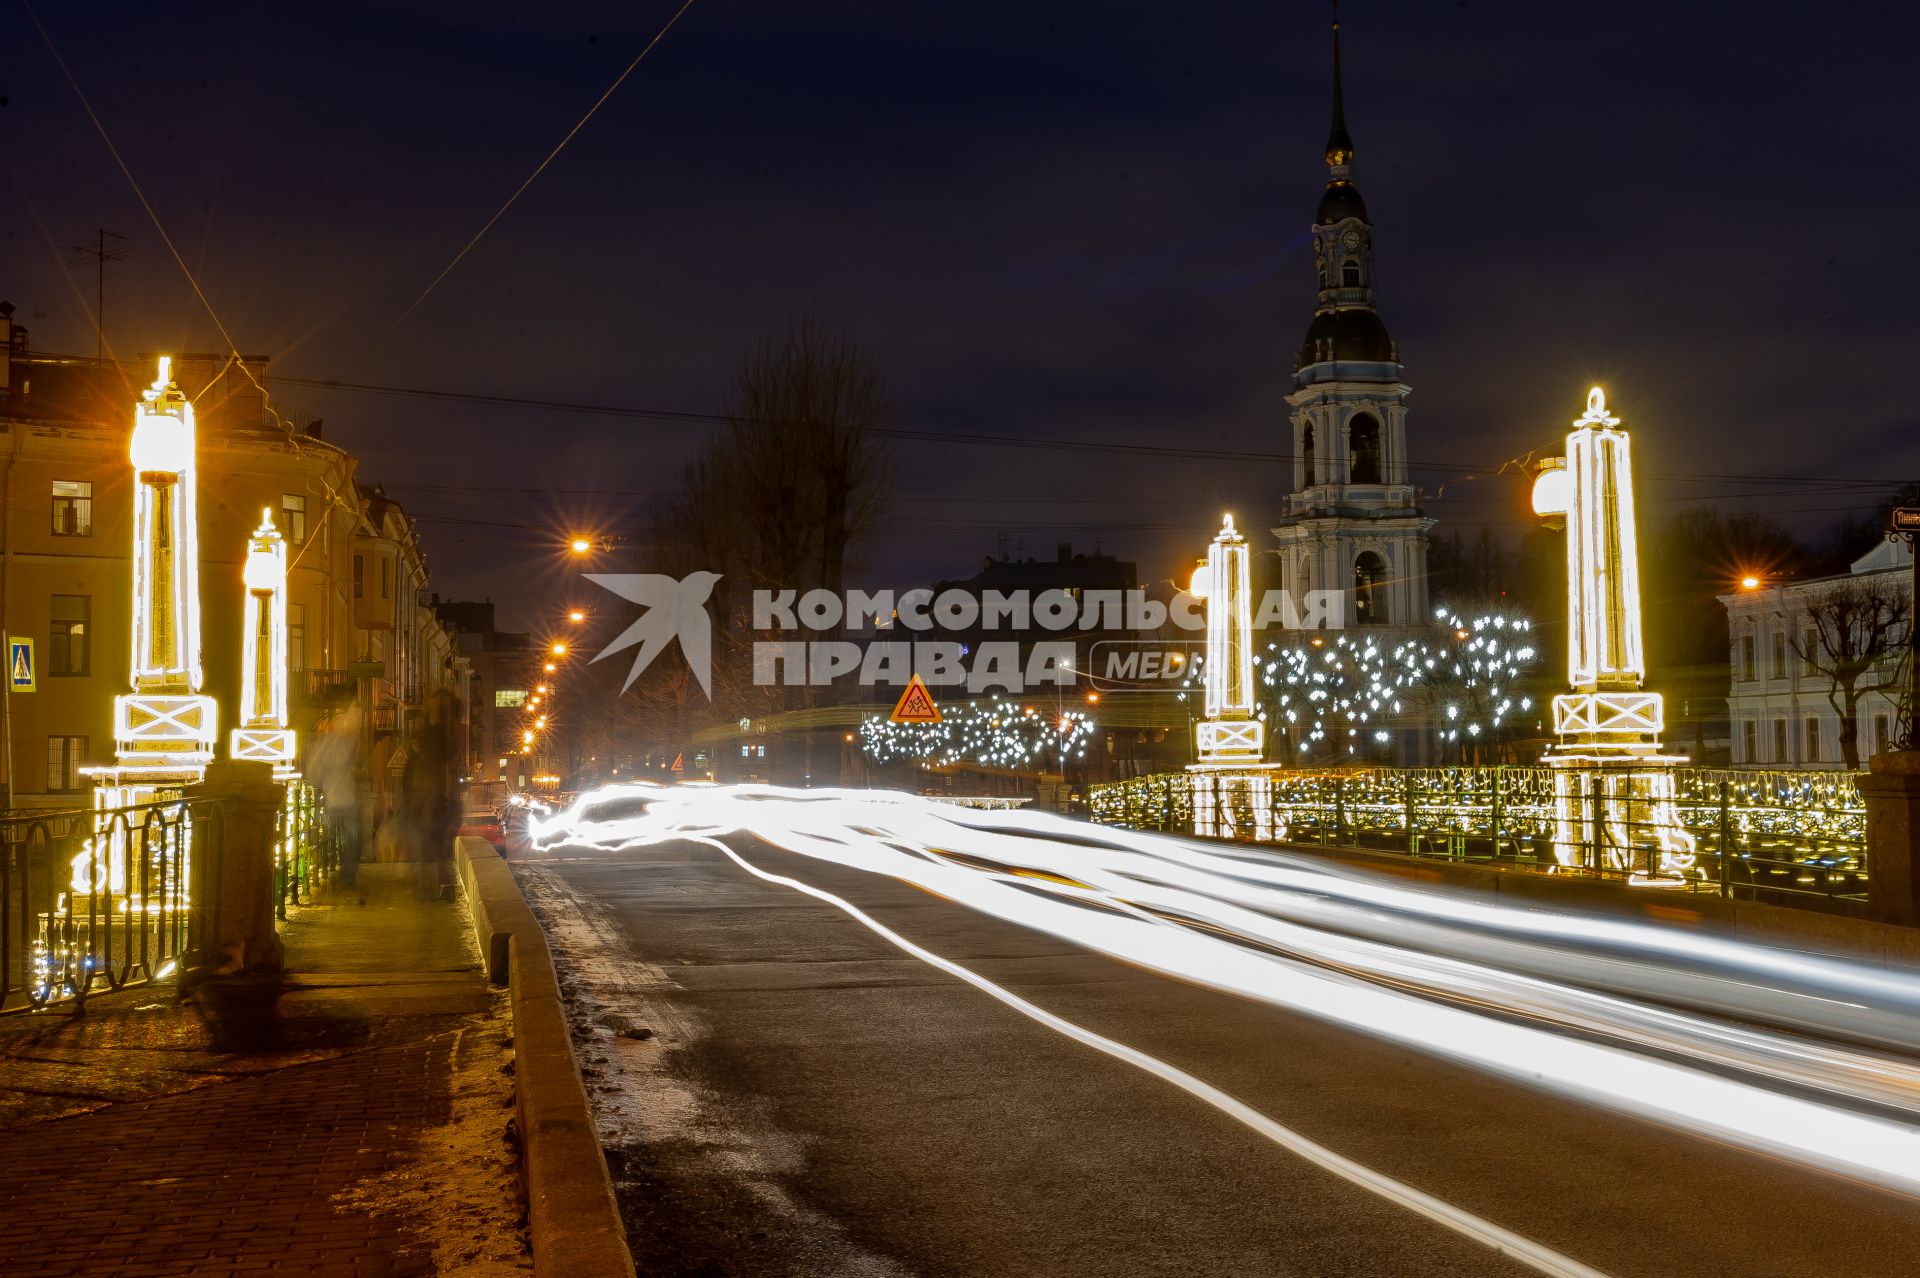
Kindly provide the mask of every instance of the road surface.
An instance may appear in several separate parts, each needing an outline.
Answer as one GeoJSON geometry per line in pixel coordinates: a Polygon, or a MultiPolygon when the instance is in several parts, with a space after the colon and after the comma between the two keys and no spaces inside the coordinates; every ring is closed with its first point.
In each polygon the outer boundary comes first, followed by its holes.
{"type": "MultiPolygon", "coordinates": [[[[1662,953],[1641,935],[1546,943],[1471,913],[1438,926],[1424,904],[1375,897],[1363,876],[1257,884],[1211,912],[1159,890],[1196,864],[1181,853],[1168,873],[1103,879],[1103,832],[1061,825],[1009,831],[1001,814],[899,818],[850,800],[773,801],[744,814],[713,791],[696,812],[641,804],[640,823],[565,821],[515,867],[555,941],[638,1262],[646,1275],[1303,1275],[1910,1275],[1920,1263],[1920,1168],[1911,1139],[1919,1102],[1911,977],[1859,971],[1743,969],[1742,955],[1662,953]],[[1296,908],[1312,933],[1247,933],[1296,908]],[[1271,966],[1245,978],[1202,946],[1271,966]],[[1071,914],[1012,922],[1030,899],[1071,914]],[[1124,958],[1134,928],[1150,947],[1124,958]],[[1188,942],[1199,966],[1177,976],[1188,942]]],[[[1312,863],[1234,854],[1240,866],[1307,866],[1312,863]]],[[[1481,908],[1433,891],[1438,908],[1481,908]]]]}

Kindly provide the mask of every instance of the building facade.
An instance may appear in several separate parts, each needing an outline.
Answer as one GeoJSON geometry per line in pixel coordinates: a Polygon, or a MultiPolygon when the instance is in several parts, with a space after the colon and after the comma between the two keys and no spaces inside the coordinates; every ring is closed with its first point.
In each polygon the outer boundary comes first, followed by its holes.
{"type": "MultiPolygon", "coordinates": [[[[365,758],[385,765],[409,728],[424,722],[430,695],[445,689],[465,698],[465,670],[419,600],[426,565],[403,514],[373,509],[356,482],[356,459],[268,401],[265,359],[175,356],[171,375],[196,406],[200,633],[207,692],[220,708],[219,739],[223,753],[240,698],[245,590],[240,581],[251,533],[267,513],[287,542],[287,654],[290,722],[304,748],[322,721],[356,700],[364,709],[365,758]],[[391,626],[352,588],[374,524],[386,529],[395,553],[391,626]]],[[[6,633],[35,643],[35,689],[7,694],[0,731],[0,807],[41,809],[83,806],[90,802],[82,767],[113,762],[113,697],[127,689],[132,608],[133,477],[128,454],[134,403],[153,376],[154,360],[123,363],[34,352],[25,329],[4,320],[5,369],[0,391],[0,488],[6,502],[0,540],[0,620],[6,633]]],[[[378,766],[369,769],[367,814],[391,809],[399,778],[378,766]]]]}
{"type": "Polygon", "coordinates": [[[1342,592],[1346,626],[1412,626],[1428,618],[1427,534],[1434,521],[1424,515],[1409,475],[1406,424],[1409,387],[1403,380],[1398,348],[1375,308],[1375,270],[1370,217],[1352,174],[1354,147],[1344,120],[1337,23],[1334,29],[1333,119],[1325,154],[1329,175],[1312,227],[1318,287],[1316,311],[1294,361],[1291,415],[1294,489],[1273,532],[1279,543],[1281,585],[1300,601],[1313,590],[1342,592]]]}
{"type": "MultiPolygon", "coordinates": [[[[1777,582],[1719,597],[1728,610],[1731,676],[1728,704],[1732,731],[1731,760],[1736,766],[1840,768],[1845,765],[1840,742],[1841,719],[1834,703],[1834,682],[1804,656],[1823,651],[1809,607],[1833,591],[1862,586],[1892,595],[1911,617],[1912,546],[1903,542],[1884,542],[1854,562],[1848,574],[1790,582],[1777,582]]],[[[1862,694],[1857,707],[1857,749],[1861,761],[1890,748],[1896,734],[1902,688],[1896,679],[1905,645],[1897,645],[1862,679],[1862,686],[1888,682],[1887,688],[1862,694]]]]}

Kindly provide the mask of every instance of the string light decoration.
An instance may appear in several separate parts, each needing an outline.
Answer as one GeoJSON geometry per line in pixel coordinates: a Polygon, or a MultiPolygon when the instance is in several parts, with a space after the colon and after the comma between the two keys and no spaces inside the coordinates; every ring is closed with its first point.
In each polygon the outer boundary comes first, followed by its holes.
{"type": "Polygon", "coordinates": [[[260,526],[252,533],[242,575],[246,593],[243,622],[243,656],[241,698],[242,724],[234,729],[229,746],[232,759],[273,763],[276,775],[284,780],[292,777],[296,735],[288,726],[287,694],[286,545],[267,507],[260,526]]]}
{"type": "Polygon", "coordinates": [[[962,763],[1018,771],[1042,769],[1060,760],[1081,760],[1096,727],[1090,715],[1072,709],[1050,715],[1038,707],[998,697],[943,708],[940,723],[892,723],[886,715],[872,715],[858,727],[861,753],[877,764],[909,762],[931,767],[947,767],[962,763]]]}
{"type": "Polygon", "coordinates": [[[1664,726],[1662,695],[1642,689],[1646,674],[1640,601],[1629,434],[1607,410],[1604,390],[1596,386],[1589,391],[1585,415],[1573,422],[1563,457],[1546,460],[1533,485],[1532,507],[1549,525],[1565,527],[1568,613],[1568,677],[1572,691],[1553,698],[1554,726],[1561,743],[1549,753],[1556,789],[1556,853],[1564,865],[1577,864],[1587,846],[1603,847],[1612,869],[1632,870],[1637,850],[1644,850],[1650,877],[1686,877],[1696,873],[1694,837],[1681,827],[1672,768],[1685,760],[1661,752],[1658,737],[1664,726]]]}
{"type": "MultiPolygon", "coordinates": [[[[1265,701],[1255,714],[1293,739],[1296,758],[1303,759],[1343,746],[1348,757],[1391,742],[1394,732],[1429,725],[1440,742],[1457,745],[1496,741],[1498,734],[1534,710],[1534,701],[1518,689],[1538,660],[1529,619],[1515,613],[1495,612],[1468,617],[1444,607],[1436,609],[1433,634],[1400,639],[1387,646],[1370,630],[1315,633],[1312,638],[1269,642],[1255,664],[1265,701]]],[[[1204,671],[1185,680],[1191,689],[1204,671]]]]}

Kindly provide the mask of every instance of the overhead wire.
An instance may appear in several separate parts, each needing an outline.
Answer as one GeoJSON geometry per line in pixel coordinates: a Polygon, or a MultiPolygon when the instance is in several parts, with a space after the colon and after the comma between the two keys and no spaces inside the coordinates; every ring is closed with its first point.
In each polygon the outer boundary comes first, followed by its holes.
{"type": "Polygon", "coordinates": [[[454,257],[388,328],[389,335],[399,327],[440,283],[449,275],[561,152],[658,44],[692,5],[693,0],[683,0],[682,4],[585,113],[454,257]]]}

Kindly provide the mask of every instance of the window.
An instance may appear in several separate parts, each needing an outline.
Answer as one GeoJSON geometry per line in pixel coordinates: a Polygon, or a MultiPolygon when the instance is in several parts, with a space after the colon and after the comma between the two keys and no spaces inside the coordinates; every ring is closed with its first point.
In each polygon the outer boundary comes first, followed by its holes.
{"type": "Polygon", "coordinates": [[[1887,751],[1890,747],[1890,720],[1887,714],[1875,714],[1874,723],[1875,754],[1887,751]]]}
{"type": "Polygon", "coordinates": [[[305,495],[285,494],[282,499],[282,508],[286,539],[290,545],[297,546],[304,544],[307,538],[307,507],[305,495]]]}
{"type": "Polygon", "coordinates": [[[1357,484],[1376,484],[1381,482],[1380,424],[1372,415],[1361,413],[1353,417],[1349,423],[1350,465],[1350,482],[1357,484]]]}
{"type": "Polygon", "coordinates": [[[1776,630],[1771,633],[1771,678],[1784,680],[1787,676],[1787,638],[1783,631],[1776,630]]]}
{"type": "Polygon", "coordinates": [[[1803,673],[1809,675],[1817,674],[1815,662],[1821,653],[1817,631],[1808,629],[1803,636],[1802,654],[1803,658],[1803,673]]]}
{"type": "Polygon", "coordinates": [[[286,607],[287,619],[287,651],[288,667],[290,671],[303,671],[307,668],[305,606],[301,603],[288,603],[286,607]]]}
{"type": "Polygon", "coordinates": [[[1312,487],[1317,481],[1315,470],[1315,430],[1311,422],[1303,425],[1302,444],[1302,487],[1312,487]]]}
{"type": "Polygon", "coordinates": [[[66,793],[77,792],[82,788],[79,770],[86,754],[88,738],[84,736],[48,736],[47,741],[47,791],[51,793],[66,793]]]}
{"type": "Polygon", "coordinates": [[[364,556],[356,553],[353,558],[353,581],[352,592],[355,599],[362,598],[364,593],[364,556]]]}
{"type": "Polygon", "coordinates": [[[522,689],[495,688],[494,703],[496,708],[517,708],[525,705],[528,699],[528,693],[522,689]]]}
{"type": "Polygon", "coordinates": [[[1386,564],[1375,552],[1367,551],[1356,560],[1354,575],[1355,607],[1356,623],[1360,625],[1390,625],[1385,589],[1387,572],[1386,564]]]}
{"type": "Polygon", "coordinates": [[[1782,718],[1773,720],[1773,762],[1784,763],[1789,761],[1787,720],[1782,718]]]}
{"type": "Polygon", "coordinates": [[[1741,761],[1749,764],[1757,762],[1757,732],[1755,720],[1748,719],[1742,722],[1742,742],[1743,748],[1741,761]]]}
{"type": "Polygon", "coordinates": [[[392,561],[382,555],[380,559],[380,598],[385,599],[391,598],[391,587],[392,561]]]}
{"type": "MultiPolygon", "coordinates": [[[[1751,682],[1757,678],[1757,645],[1755,636],[1749,632],[1741,637],[1741,665],[1743,681],[1751,682]]],[[[358,593],[358,587],[356,578],[356,596],[358,593]]]]}
{"type": "Polygon", "coordinates": [[[1805,720],[1805,762],[1819,762],[1821,752],[1820,729],[1820,720],[1816,717],[1810,717],[1805,720]]]}
{"type": "Polygon", "coordinates": [[[1342,263],[1341,271],[1342,277],[1342,286],[1348,288],[1357,288],[1361,286],[1361,270],[1357,261],[1349,259],[1342,263]]]}
{"type": "Polygon", "coordinates": [[[92,482],[54,480],[52,484],[52,531],[55,536],[91,536],[92,482]]]}
{"type": "Polygon", "coordinates": [[[85,676],[90,674],[89,654],[90,595],[54,595],[51,599],[51,619],[47,661],[48,674],[58,676],[85,676]]]}

